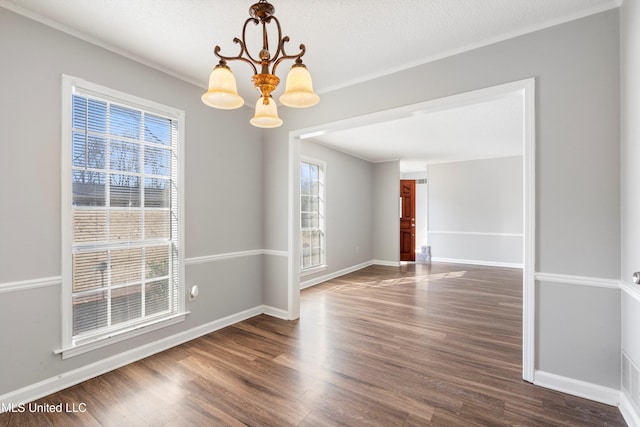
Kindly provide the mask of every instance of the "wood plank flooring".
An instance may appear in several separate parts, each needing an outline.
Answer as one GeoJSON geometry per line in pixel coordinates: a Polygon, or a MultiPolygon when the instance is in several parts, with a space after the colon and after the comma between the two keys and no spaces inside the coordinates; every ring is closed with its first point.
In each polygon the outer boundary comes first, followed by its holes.
{"type": "Polygon", "coordinates": [[[618,409],[531,385],[521,380],[521,270],[435,263],[390,267],[372,266],[301,292],[301,319],[293,322],[258,316],[41,399],[36,404],[86,405],[86,413],[0,413],[0,425],[25,426],[357,426],[625,426],[618,409]]]}

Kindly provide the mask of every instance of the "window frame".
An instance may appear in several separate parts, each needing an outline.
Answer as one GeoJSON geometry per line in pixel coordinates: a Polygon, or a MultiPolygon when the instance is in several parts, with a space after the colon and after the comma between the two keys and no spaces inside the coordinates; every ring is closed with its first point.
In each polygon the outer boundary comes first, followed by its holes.
{"type": "Polygon", "coordinates": [[[185,309],[184,219],[184,155],[185,115],[184,111],[135,96],[77,78],[62,74],[61,131],[61,193],[62,249],[61,253],[62,269],[61,307],[62,315],[62,347],[53,351],[64,359],[183,321],[188,313],[185,309]],[[98,98],[105,101],[175,120],[177,124],[177,169],[176,173],[177,199],[177,237],[175,245],[177,250],[177,288],[177,309],[171,313],[111,330],[92,338],[74,343],[73,330],[72,280],[73,276],[73,205],[72,175],[73,171],[72,155],[73,145],[72,119],[73,94],[80,94],[98,98]]]}
{"type": "Polygon", "coordinates": [[[300,259],[300,277],[317,273],[328,269],[327,260],[327,242],[326,219],[327,206],[326,199],[326,191],[327,171],[326,162],[311,157],[301,156],[300,158],[299,167],[302,168],[303,163],[318,166],[322,172],[319,175],[319,205],[318,209],[319,217],[318,231],[321,233],[320,260],[319,264],[315,264],[305,268],[303,265],[303,260],[304,256],[303,252],[304,248],[302,233],[310,230],[302,228],[302,213],[303,215],[302,204],[303,195],[302,186],[302,173],[300,173],[300,196],[299,205],[300,215],[299,219],[300,223],[299,228],[299,243],[300,251],[299,255],[300,259]]]}

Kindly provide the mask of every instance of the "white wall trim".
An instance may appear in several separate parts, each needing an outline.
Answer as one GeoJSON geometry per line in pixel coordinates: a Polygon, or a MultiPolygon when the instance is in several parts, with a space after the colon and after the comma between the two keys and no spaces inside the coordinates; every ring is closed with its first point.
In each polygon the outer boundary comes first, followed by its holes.
{"type": "Polygon", "coordinates": [[[505,233],[483,232],[479,232],[457,231],[438,231],[428,230],[428,234],[437,234],[460,235],[469,235],[482,236],[505,237],[517,237],[521,238],[525,236],[521,233],[505,233]]]}
{"type": "Polygon", "coordinates": [[[287,314],[284,311],[263,306],[257,306],[196,327],[136,348],[93,363],[71,371],[65,372],[31,385],[10,392],[0,396],[0,402],[7,404],[18,404],[30,402],[118,368],[184,343],[247,319],[262,314],[274,315],[281,312],[287,314]]]}
{"type": "MultiPolygon", "coordinates": [[[[452,49],[426,58],[422,58],[411,63],[390,68],[342,83],[327,87],[319,91],[320,94],[330,92],[371,80],[396,73],[404,70],[483,47],[516,37],[544,29],[567,22],[619,7],[623,0],[610,0],[605,3],[584,11],[559,18],[554,18],[523,29],[506,33],[499,36],[486,38],[456,49],[452,49]]],[[[121,49],[78,30],[73,29],[68,26],[19,6],[8,0],[0,0],[0,6],[7,9],[60,31],[138,62],[199,87],[206,89],[202,81],[198,81],[127,51],[121,49]]]]}
{"type": "Polygon", "coordinates": [[[585,17],[619,7],[623,0],[610,0],[607,2],[583,11],[566,16],[553,18],[529,27],[497,36],[479,40],[465,46],[420,59],[408,64],[404,64],[373,73],[325,88],[319,91],[320,94],[330,92],[378,78],[394,74],[401,71],[470,51],[524,35],[585,17]]]}
{"type": "Polygon", "coordinates": [[[121,331],[119,331],[115,334],[98,340],[58,349],[53,350],[54,354],[60,354],[63,360],[83,354],[104,347],[123,341],[167,327],[184,321],[186,317],[191,312],[187,311],[185,312],[180,312],[168,318],[162,320],[134,327],[121,331]]]}
{"type": "MultiPolygon", "coordinates": [[[[289,260],[296,258],[296,246],[292,239],[295,232],[293,219],[297,213],[293,199],[297,176],[293,171],[300,159],[300,139],[309,138],[331,132],[408,117],[418,111],[431,112],[477,103],[516,92],[524,94],[523,171],[523,315],[522,376],[525,381],[533,382],[535,363],[535,325],[536,317],[534,272],[536,256],[536,126],[536,82],[534,77],[524,79],[417,103],[361,115],[290,131],[289,136],[289,219],[289,260]]],[[[288,287],[290,312],[299,308],[299,300],[292,297],[300,288],[295,282],[299,277],[299,272],[290,265],[288,287]]],[[[384,265],[374,260],[375,264],[384,265]]]]}
{"type": "Polygon", "coordinates": [[[620,393],[620,401],[618,407],[625,421],[629,427],[640,427],[640,414],[636,410],[634,406],[629,398],[624,391],[620,393]]]}
{"type": "Polygon", "coordinates": [[[581,276],[536,272],[535,275],[535,280],[538,281],[587,286],[614,289],[620,289],[621,285],[620,280],[600,278],[581,276]]]}
{"type": "MultiPolygon", "coordinates": [[[[226,253],[205,256],[185,258],[184,264],[187,265],[192,265],[232,259],[260,255],[267,255],[288,257],[288,252],[284,251],[259,249],[226,253]]],[[[0,293],[6,293],[51,286],[62,286],[62,276],[53,276],[49,277],[1,283],[0,284],[0,293]]]]}
{"type": "Polygon", "coordinates": [[[289,133],[288,156],[288,164],[287,177],[288,181],[287,198],[287,248],[288,252],[287,261],[287,302],[288,318],[292,320],[300,318],[300,270],[301,266],[300,251],[300,186],[301,174],[300,170],[301,148],[301,140],[291,132],[289,133]]]}
{"type": "Polygon", "coordinates": [[[376,260],[372,260],[371,262],[371,266],[372,265],[389,266],[394,267],[400,266],[402,264],[398,261],[394,261],[376,260]]]}
{"type": "Polygon", "coordinates": [[[206,263],[218,261],[238,258],[251,256],[260,255],[264,254],[264,250],[259,249],[257,250],[251,250],[234,252],[211,255],[196,257],[185,258],[185,265],[189,265],[206,263]]]}
{"type": "Polygon", "coordinates": [[[272,250],[266,249],[261,252],[265,255],[277,256],[288,257],[288,251],[272,250]]]}
{"type": "Polygon", "coordinates": [[[639,303],[640,301],[640,286],[638,285],[633,285],[621,280],[619,283],[621,290],[638,301],[639,303]]]}
{"type": "Polygon", "coordinates": [[[202,81],[196,80],[176,71],[144,58],[141,56],[115,46],[109,43],[72,28],[68,26],[24,8],[7,0],[0,0],[0,7],[4,8],[25,17],[89,43],[107,50],[134,61],[191,84],[200,88],[206,89],[202,81]]]}
{"type": "Polygon", "coordinates": [[[534,274],[536,261],[536,82],[535,78],[529,78],[519,83],[524,96],[523,175],[523,306],[522,331],[523,338],[522,349],[522,374],[525,381],[532,382],[535,374],[536,336],[536,299],[534,274]]]}
{"type": "Polygon", "coordinates": [[[543,371],[535,370],[533,384],[543,387],[602,403],[609,405],[616,406],[620,403],[620,398],[621,394],[619,390],[558,375],[543,371]]]}
{"type": "Polygon", "coordinates": [[[61,276],[52,276],[54,277],[41,278],[10,282],[0,283],[0,293],[13,292],[20,291],[37,288],[52,286],[60,286],[62,282],[61,276]]]}
{"type": "Polygon", "coordinates": [[[459,264],[466,264],[484,266],[498,267],[505,268],[523,268],[523,263],[514,263],[502,262],[487,260],[479,260],[459,259],[436,257],[431,257],[432,261],[459,264]]]}
{"type": "Polygon", "coordinates": [[[269,316],[284,320],[289,320],[288,316],[288,312],[285,310],[279,309],[275,307],[266,305],[262,305],[262,313],[269,316]]]}
{"type": "Polygon", "coordinates": [[[300,288],[301,290],[318,284],[341,276],[367,267],[373,264],[373,261],[368,261],[366,262],[349,267],[330,273],[300,282],[300,288]]]}
{"type": "Polygon", "coordinates": [[[314,275],[327,270],[329,265],[323,264],[322,265],[318,265],[310,268],[305,269],[300,271],[300,278],[307,276],[314,275]]]}

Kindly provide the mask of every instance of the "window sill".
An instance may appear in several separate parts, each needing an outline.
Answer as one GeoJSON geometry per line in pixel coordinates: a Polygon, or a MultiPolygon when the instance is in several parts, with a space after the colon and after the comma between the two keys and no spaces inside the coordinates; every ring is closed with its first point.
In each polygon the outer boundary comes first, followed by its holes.
{"type": "Polygon", "coordinates": [[[303,270],[300,271],[300,277],[303,277],[321,272],[326,270],[329,267],[325,264],[319,266],[313,267],[303,270]]]}
{"type": "Polygon", "coordinates": [[[70,347],[54,350],[54,354],[61,354],[62,359],[67,359],[79,355],[122,341],[184,321],[189,311],[176,314],[171,317],[149,323],[137,325],[130,328],[115,332],[111,335],[104,336],[91,341],[74,345],[70,347]]]}

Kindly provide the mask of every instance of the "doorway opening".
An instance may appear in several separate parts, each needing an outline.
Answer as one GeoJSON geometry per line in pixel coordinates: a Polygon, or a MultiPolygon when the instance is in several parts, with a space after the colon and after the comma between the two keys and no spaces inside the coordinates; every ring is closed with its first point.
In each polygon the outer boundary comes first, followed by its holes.
{"type": "MultiPolygon", "coordinates": [[[[535,256],[535,78],[518,81],[415,104],[297,130],[290,132],[289,151],[289,178],[288,201],[289,210],[288,257],[288,314],[290,319],[299,318],[300,308],[299,222],[300,211],[299,202],[299,184],[300,176],[299,167],[301,147],[301,140],[315,137],[325,134],[397,119],[414,115],[434,112],[482,102],[509,94],[517,93],[521,95],[523,111],[521,119],[523,123],[522,148],[523,194],[523,309],[522,376],[525,381],[533,382],[535,349],[535,284],[534,280],[535,256]]],[[[397,231],[400,226],[400,217],[396,215],[397,231]]]]}

